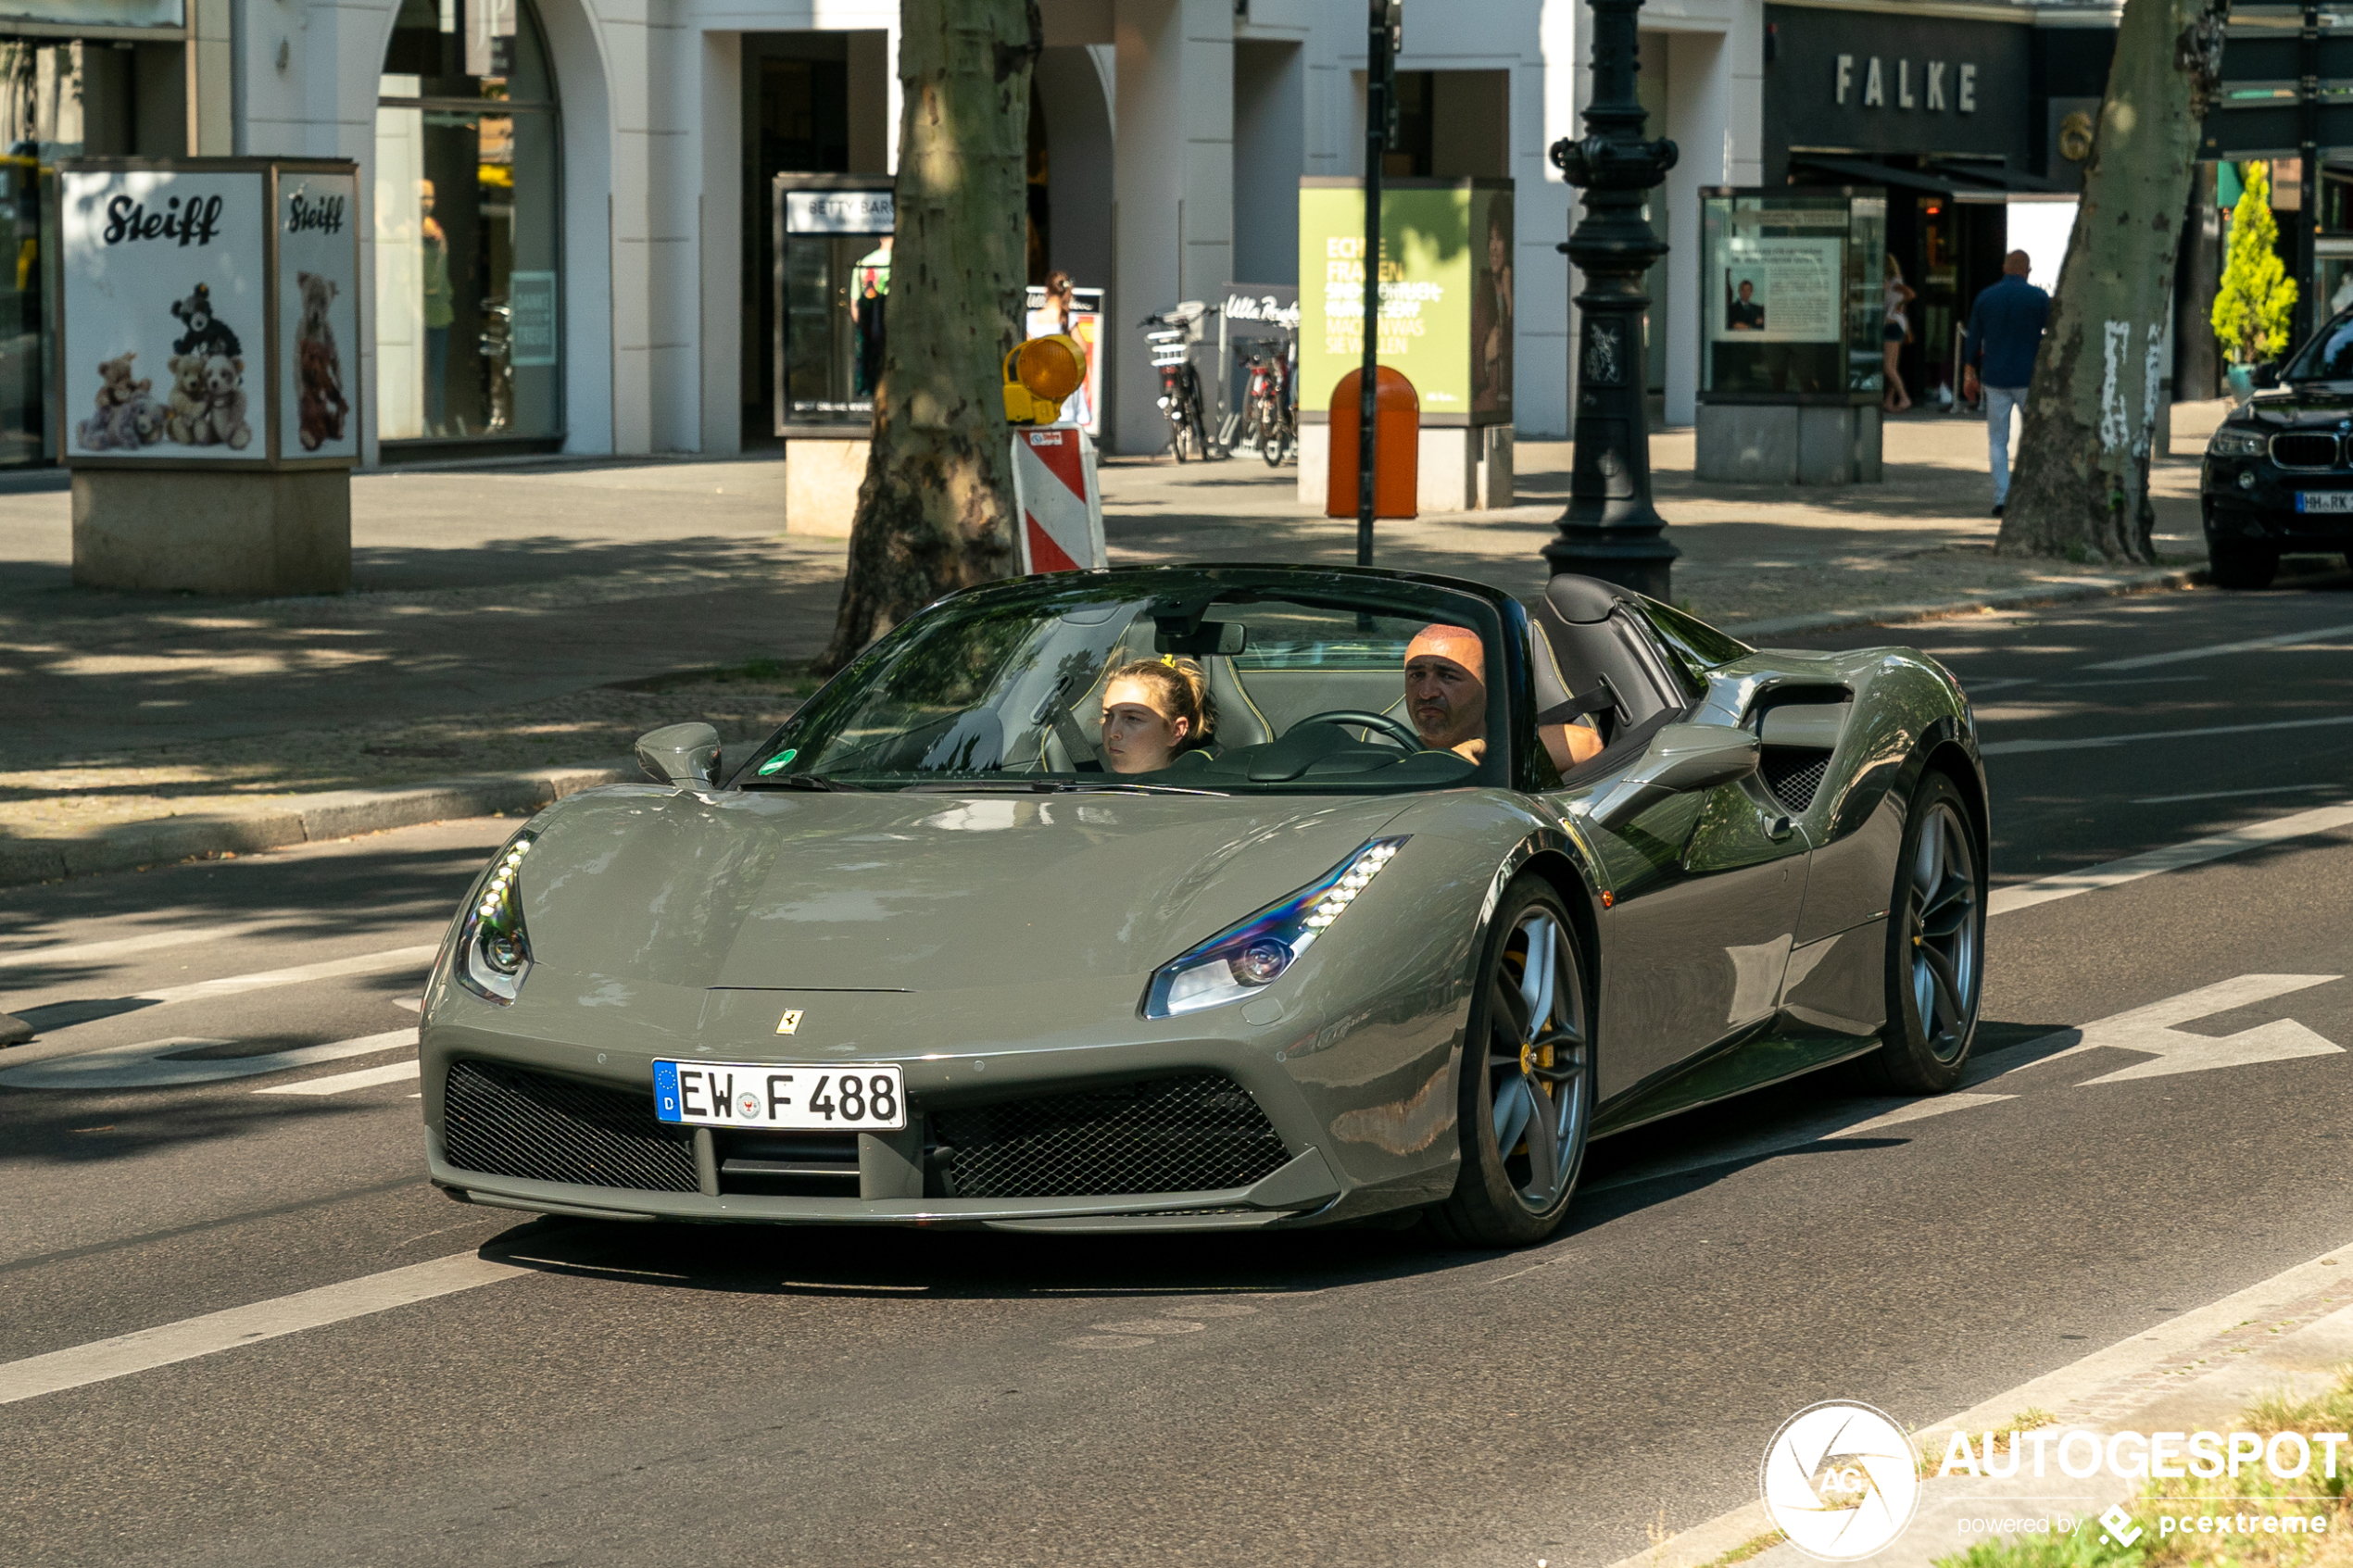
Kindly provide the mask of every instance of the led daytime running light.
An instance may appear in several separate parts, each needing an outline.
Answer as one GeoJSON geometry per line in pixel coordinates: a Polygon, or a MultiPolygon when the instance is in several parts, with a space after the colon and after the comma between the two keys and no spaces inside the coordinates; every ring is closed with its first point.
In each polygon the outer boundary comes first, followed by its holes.
{"type": "Polygon", "coordinates": [[[535,842],[531,836],[518,836],[495,862],[473,904],[467,909],[458,946],[455,975],[465,988],[483,998],[504,1005],[513,1002],[532,962],[517,880],[521,867],[535,842]]]}
{"type": "Polygon", "coordinates": [[[1216,1006],[1251,995],[1277,979],[1344,913],[1408,839],[1401,837],[1370,841],[1321,880],[1179,956],[1154,974],[1142,1010],[1147,1017],[1166,1017],[1216,1006]]]}

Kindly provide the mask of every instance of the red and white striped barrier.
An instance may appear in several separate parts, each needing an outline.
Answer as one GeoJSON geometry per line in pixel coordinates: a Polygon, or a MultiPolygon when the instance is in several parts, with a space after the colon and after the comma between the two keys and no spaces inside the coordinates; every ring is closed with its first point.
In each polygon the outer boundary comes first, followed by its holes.
{"type": "Polygon", "coordinates": [[[1019,564],[1024,574],[1105,568],[1107,561],[1095,447],[1084,430],[1071,425],[1016,430],[1013,437],[1013,476],[1019,514],[1019,564]]]}

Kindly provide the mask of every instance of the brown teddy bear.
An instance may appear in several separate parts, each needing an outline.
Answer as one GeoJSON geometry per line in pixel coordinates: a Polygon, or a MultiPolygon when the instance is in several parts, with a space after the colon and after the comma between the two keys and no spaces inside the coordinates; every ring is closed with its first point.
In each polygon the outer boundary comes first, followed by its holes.
{"type": "Polygon", "coordinates": [[[315,450],[325,442],[343,440],[348,405],[342,392],[339,355],[329,309],[338,290],[334,281],[305,271],[297,276],[303,304],[296,338],[299,395],[299,438],[305,450],[315,450]]]}
{"type": "Polygon", "coordinates": [[[76,441],[84,450],[100,451],[121,445],[141,445],[135,434],[127,440],[122,435],[125,425],[119,411],[152,392],[153,379],[132,380],[135,351],[98,364],[102,383],[95,395],[96,412],[77,427],[76,441]]]}
{"type": "Polygon", "coordinates": [[[167,402],[165,430],[168,439],[178,445],[214,444],[204,433],[208,425],[205,372],[206,359],[200,353],[171,356],[168,363],[174,379],[167,402]]]}
{"type": "Polygon", "coordinates": [[[247,420],[247,395],[242,388],[242,359],[215,354],[205,361],[203,374],[207,416],[200,439],[203,444],[225,444],[239,450],[249,445],[253,434],[247,420]]]}

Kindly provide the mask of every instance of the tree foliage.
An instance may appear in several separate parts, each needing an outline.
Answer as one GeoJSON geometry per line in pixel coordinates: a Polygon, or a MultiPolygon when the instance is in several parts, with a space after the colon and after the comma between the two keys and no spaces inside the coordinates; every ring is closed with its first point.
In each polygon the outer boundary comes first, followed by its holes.
{"type": "Polygon", "coordinates": [[[2223,270],[2212,311],[2212,327],[2230,358],[2242,363],[2268,359],[2286,347],[2292,309],[2298,296],[2296,283],[2288,277],[2277,251],[2278,227],[2271,207],[2271,182],[2267,165],[2258,160],[2245,166],[2243,192],[2232,214],[2223,270]]]}
{"type": "Polygon", "coordinates": [[[1026,163],[1031,73],[1044,39],[1037,0],[901,0],[899,67],[903,100],[895,198],[896,224],[886,339],[867,466],[854,514],[845,583],[835,632],[818,669],[832,672],[912,612],[950,591],[1013,573],[1016,561],[1010,435],[1000,390],[1001,360],[1020,338],[1026,276],[1026,163]]]}

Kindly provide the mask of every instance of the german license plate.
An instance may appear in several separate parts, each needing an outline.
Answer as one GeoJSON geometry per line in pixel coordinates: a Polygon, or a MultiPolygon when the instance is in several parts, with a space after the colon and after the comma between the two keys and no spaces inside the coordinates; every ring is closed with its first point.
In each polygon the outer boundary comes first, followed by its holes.
{"type": "Polygon", "coordinates": [[[2296,510],[2300,513],[2353,513],[2353,490],[2327,492],[2296,492],[2296,510]]]}
{"type": "Polygon", "coordinates": [[[898,1065],[817,1066],[660,1060],[653,1062],[656,1119],[671,1124],[801,1131],[898,1131],[908,1125],[901,1071],[898,1065]]]}

